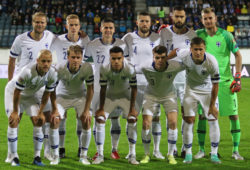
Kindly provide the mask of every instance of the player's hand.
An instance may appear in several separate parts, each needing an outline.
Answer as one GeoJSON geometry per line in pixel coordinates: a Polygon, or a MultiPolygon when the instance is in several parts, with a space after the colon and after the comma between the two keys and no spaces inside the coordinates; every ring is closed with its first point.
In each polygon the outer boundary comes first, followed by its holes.
{"type": "Polygon", "coordinates": [[[98,109],[95,114],[96,121],[98,117],[102,117],[105,119],[100,121],[105,122],[106,119],[104,110],[102,109],[98,109]]]}
{"type": "Polygon", "coordinates": [[[34,117],[34,122],[36,125],[37,126],[43,126],[45,122],[45,117],[43,113],[44,112],[40,112],[37,116],[34,117]]]}
{"type": "Polygon", "coordinates": [[[59,123],[60,119],[60,115],[58,111],[59,110],[53,110],[50,117],[50,122],[55,125],[59,123]]]}
{"type": "Polygon", "coordinates": [[[215,106],[211,106],[209,107],[208,116],[211,114],[217,119],[218,117],[218,111],[216,107],[215,106]]]}
{"type": "Polygon", "coordinates": [[[136,119],[134,120],[133,121],[133,122],[136,122],[137,120],[138,113],[135,109],[131,109],[128,115],[128,117],[128,121],[132,121],[132,120],[129,120],[131,118],[129,117],[133,117],[136,119]]]}
{"type": "Polygon", "coordinates": [[[20,116],[19,118],[18,112],[12,112],[9,118],[9,123],[10,127],[12,127],[18,125],[18,124],[20,120],[20,116]]]}
{"type": "Polygon", "coordinates": [[[87,35],[83,30],[79,30],[80,39],[81,38],[85,38],[87,35]]]}
{"type": "Polygon", "coordinates": [[[80,118],[83,124],[83,128],[86,129],[88,129],[90,127],[91,123],[91,116],[89,112],[90,111],[87,111],[83,112],[80,118]]]}
{"type": "Polygon", "coordinates": [[[237,72],[235,75],[234,81],[232,82],[230,88],[233,94],[235,92],[240,92],[241,88],[241,72],[237,72]]]}

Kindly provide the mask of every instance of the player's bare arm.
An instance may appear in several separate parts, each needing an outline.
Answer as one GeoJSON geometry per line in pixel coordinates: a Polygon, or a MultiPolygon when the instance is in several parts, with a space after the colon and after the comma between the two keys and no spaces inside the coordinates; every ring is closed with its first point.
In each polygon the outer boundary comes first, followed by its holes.
{"type": "Polygon", "coordinates": [[[83,126],[84,129],[89,129],[90,127],[91,121],[91,117],[89,112],[91,103],[93,96],[94,93],[93,84],[89,85],[87,87],[87,92],[85,106],[83,113],[81,117],[82,122],[85,122],[83,126]]]}
{"type": "Polygon", "coordinates": [[[18,124],[20,120],[18,113],[18,107],[20,100],[20,96],[21,90],[20,90],[16,88],[15,88],[14,92],[13,101],[13,111],[10,116],[9,119],[9,123],[10,127],[17,127],[18,124]]]}
{"type": "Polygon", "coordinates": [[[13,78],[15,67],[15,63],[16,59],[12,57],[9,57],[8,70],[8,81],[9,81],[13,78]]]}
{"type": "Polygon", "coordinates": [[[42,126],[45,122],[45,116],[43,112],[43,110],[48,101],[50,96],[50,92],[45,91],[43,94],[40,106],[38,113],[38,114],[35,118],[34,116],[34,120],[37,126],[42,126]]]}
{"type": "Polygon", "coordinates": [[[50,97],[52,109],[51,115],[50,119],[51,119],[52,124],[54,124],[54,125],[59,123],[59,120],[60,116],[57,108],[56,99],[56,93],[54,90],[52,93],[51,91],[50,97]]]}
{"type": "Polygon", "coordinates": [[[136,118],[137,118],[138,113],[136,112],[135,105],[136,98],[137,92],[137,86],[131,86],[131,93],[130,106],[130,110],[128,116],[128,117],[132,116],[136,118]]]}
{"type": "Polygon", "coordinates": [[[168,54],[167,59],[168,60],[169,60],[177,56],[177,52],[178,48],[177,48],[173,50],[168,54]]]}
{"type": "Polygon", "coordinates": [[[208,113],[208,115],[212,114],[217,120],[218,117],[218,111],[215,105],[215,104],[217,97],[218,93],[219,85],[218,83],[213,83],[213,85],[211,93],[211,98],[210,105],[208,113]]]}
{"type": "MultiPolygon", "coordinates": [[[[97,118],[101,116],[105,118],[103,119],[107,119],[105,117],[104,109],[104,105],[105,103],[106,93],[107,85],[103,86],[101,86],[100,95],[100,104],[99,108],[96,112],[96,113],[95,117],[97,118]]],[[[105,120],[102,121],[105,122],[105,120]]]]}
{"type": "Polygon", "coordinates": [[[240,51],[238,50],[235,54],[234,52],[235,60],[236,72],[234,78],[234,80],[231,85],[230,88],[233,93],[235,92],[239,92],[241,89],[241,77],[242,61],[242,57],[240,51]]]}

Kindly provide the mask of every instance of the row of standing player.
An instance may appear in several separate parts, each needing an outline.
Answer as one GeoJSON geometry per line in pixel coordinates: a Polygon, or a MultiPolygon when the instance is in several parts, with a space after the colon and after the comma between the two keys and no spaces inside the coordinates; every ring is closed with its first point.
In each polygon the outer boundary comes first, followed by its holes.
{"type": "MultiPolygon", "coordinates": [[[[138,20],[138,32],[130,33],[123,38],[125,42],[128,47],[129,55],[131,59],[136,68],[140,65],[141,61],[145,61],[145,56],[152,56],[151,49],[155,46],[160,42],[160,37],[156,34],[150,33],[149,29],[151,20],[149,15],[139,15],[138,20]],[[146,49],[150,49],[150,53],[147,53],[146,49]],[[155,39],[155,41],[151,40],[155,39]],[[141,57],[141,59],[138,58],[141,57]]],[[[105,56],[109,56],[101,54],[102,52],[107,50],[113,46],[118,41],[117,39],[113,42],[112,36],[114,32],[113,23],[106,23],[102,24],[101,31],[103,28],[103,34],[101,39],[95,40],[91,42],[87,48],[91,51],[95,50],[95,54],[91,54],[95,62],[96,63],[101,64],[105,62],[105,56]],[[90,48],[92,43],[95,47],[90,48]],[[97,47],[100,47],[99,51],[97,47]]],[[[189,32],[192,32],[186,28],[184,23],[185,19],[185,13],[183,9],[174,10],[174,25],[171,27],[166,29],[175,36],[170,35],[170,39],[165,41],[169,43],[164,44],[170,49],[173,49],[172,42],[179,34],[183,37],[189,32]]],[[[9,78],[10,80],[13,74],[13,70],[11,73],[11,68],[13,68],[13,60],[22,53],[25,56],[29,56],[29,61],[33,60],[32,56],[36,56],[34,53],[30,52],[30,48],[25,47],[22,49],[15,49],[15,41],[11,51],[9,78]]],[[[40,39],[44,39],[43,32],[45,28],[46,24],[46,19],[43,24],[38,22],[33,22],[34,30],[26,35],[31,37],[33,41],[31,46],[34,47],[35,43],[40,44],[34,39],[39,38],[39,36],[34,36],[35,32],[38,33],[40,31],[40,39]],[[34,31],[36,27],[37,31],[34,31]]],[[[153,117],[153,128],[159,132],[153,132],[154,138],[155,153],[160,153],[159,150],[160,130],[159,117],[153,117]]],[[[69,29],[69,33],[58,37],[66,39],[68,43],[75,38],[75,41],[80,40],[79,38],[77,29],[72,29],[72,31],[69,29]],[[75,32],[74,36],[70,35],[70,32],[75,32]]],[[[145,88],[145,79],[142,75],[138,75],[138,94],[145,88]]],[[[113,132],[119,132],[119,124],[116,120],[120,120],[115,117],[116,119],[112,119],[113,125],[118,125],[113,132]]],[[[68,27],[76,27],[80,28],[78,19],[67,20],[70,21],[74,21],[78,22],[78,24],[68,24],[68,27]]],[[[190,38],[184,38],[186,40],[180,41],[188,45],[190,42],[190,38]]],[[[43,45],[39,45],[41,47],[49,48],[49,43],[45,41],[43,45]]],[[[65,57],[65,51],[66,47],[63,47],[64,51],[62,57],[66,58],[65,57]]],[[[112,139],[112,143],[117,145],[117,139],[116,141],[112,139]]],[[[119,139],[119,135],[111,136],[114,138],[119,139]]],[[[113,145],[114,146],[113,151],[116,151],[117,146],[113,145]]],[[[87,50],[85,55],[88,56],[87,50]]],[[[63,42],[58,44],[63,45],[63,42]]],[[[164,38],[162,35],[162,42],[164,38]]],[[[236,51],[235,54],[240,53],[236,51]]],[[[239,69],[236,71],[240,73],[239,69]]],[[[213,19],[215,20],[215,15],[213,19]]],[[[163,157],[162,155],[159,156],[163,157]]],[[[239,128],[239,126],[236,127],[239,128]]]]}

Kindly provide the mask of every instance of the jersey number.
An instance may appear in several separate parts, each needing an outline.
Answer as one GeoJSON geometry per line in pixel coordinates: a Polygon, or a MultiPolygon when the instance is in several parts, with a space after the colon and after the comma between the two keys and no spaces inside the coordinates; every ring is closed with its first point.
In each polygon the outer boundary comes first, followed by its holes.
{"type": "Polygon", "coordinates": [[[64,60],[67,60],[67,52],[63,52],[63,53],[64,58],[63,56],[64,60]]]}
{"type": "Polygon", "coordinates": [[[33,60],[32,53],[30,50],[29,55],[29,59],[32,60],[33,60]]]}
{"type": "Polygon", "coordinates": [[[97,55],[97,63],[103,64],[102,63],[104,62],[105,58],[105,56],[103,55],[97,55]]]}

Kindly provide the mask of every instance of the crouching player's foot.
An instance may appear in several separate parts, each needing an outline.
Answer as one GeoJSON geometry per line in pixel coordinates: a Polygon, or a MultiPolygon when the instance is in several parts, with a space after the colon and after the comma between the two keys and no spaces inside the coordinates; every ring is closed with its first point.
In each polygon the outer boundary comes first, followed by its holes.
{"type": "Polygon", "coordinates": [[[211,154],[211,162],[215,164],[221,164],[221,160],[219,159],[217,154],[211,154]]]}
{"type": "Polygon", "coordinates": [[[131,154],[130,156],[129,154],[128,161],[129,163],[134,165],[138,165],[140,163],[136,160],[136,156],[131,154]]]}
{"type": "Polygon", "coordinates": [[[192,163],[192,154],[187,154],[186,153],[185,158],[183,162],[184,163],[188,164],[192,163]]]}
{"type": "Polygon", "coordinates": [[[193,157],[196,159],[200,159],[205,157],[205,152],[201,150],[193,157]]]}
{"type": "Polygon", "coordinates": [[[114,159],[120,159],[120,157],[117,151],[113,151],[111,154],[111,158],[114,159]]]}
{"type": "Polygon", "coordinates": [[[90,165],[91,164],[87,158],[87,156],[81,156],[79,162],[80,162],[84,165],[90,165]]]}
{"type": "Polygon", "coordinates": [[[174,157],[173,155],[169,155],[167,156],[169,163],[169,164],[173,165],[177,164],[177,162],[174,157]]]}
{"type": "Polygon", "coordinates": [[[60,159],[58,155],[54,155],[56,156],[53,156],[53,158],[51,162],[50,161],[50,165],[58,165],[60,161],[60,159]]]}
{"type": "Polygon", "coordinates": [[[149,155],[145,155],[141,161],[139,162],[143,164],[149,163],[150,159],[150,156],[149,155]]]}
{"type": "Polygon", "coordinates": [[[65,158],[65,148],[59,148],[59,155],[61,159],[64,158],[65,158]]]}
{"type": "Polygon", "coordinates": [[[160,151],[154,151],[153,154],[154,157],[158,159],[165,159],[165,158],[160,151]]]}
{"type": "Polygon", "coordinates": [[[38,156],[34,158],[33,164],[39,166],[44,166],[44,165],[41,160],[41,157],[38,156]]]}
{"type": "Polygon", "coordinates": [[[240,152],[235,151],[237,152],[233,152],[232,157],[233,158],[236,160],[244,160],[244,158],[238,153],[240,152]]]}
{"type": "Polygon", "coordinates": [[[93,160],[92,164],[99,164],[103,162],[104,162],[104,157],[103,156],[98,154],[98,155],[94,161],[93,160]]]}
{"type": "Polygon", "coordinates": [[[16,157],[12,159],[14,160],[11,161],[11,166],[20,166],[19,159],[20,158],[16,157]]]}

